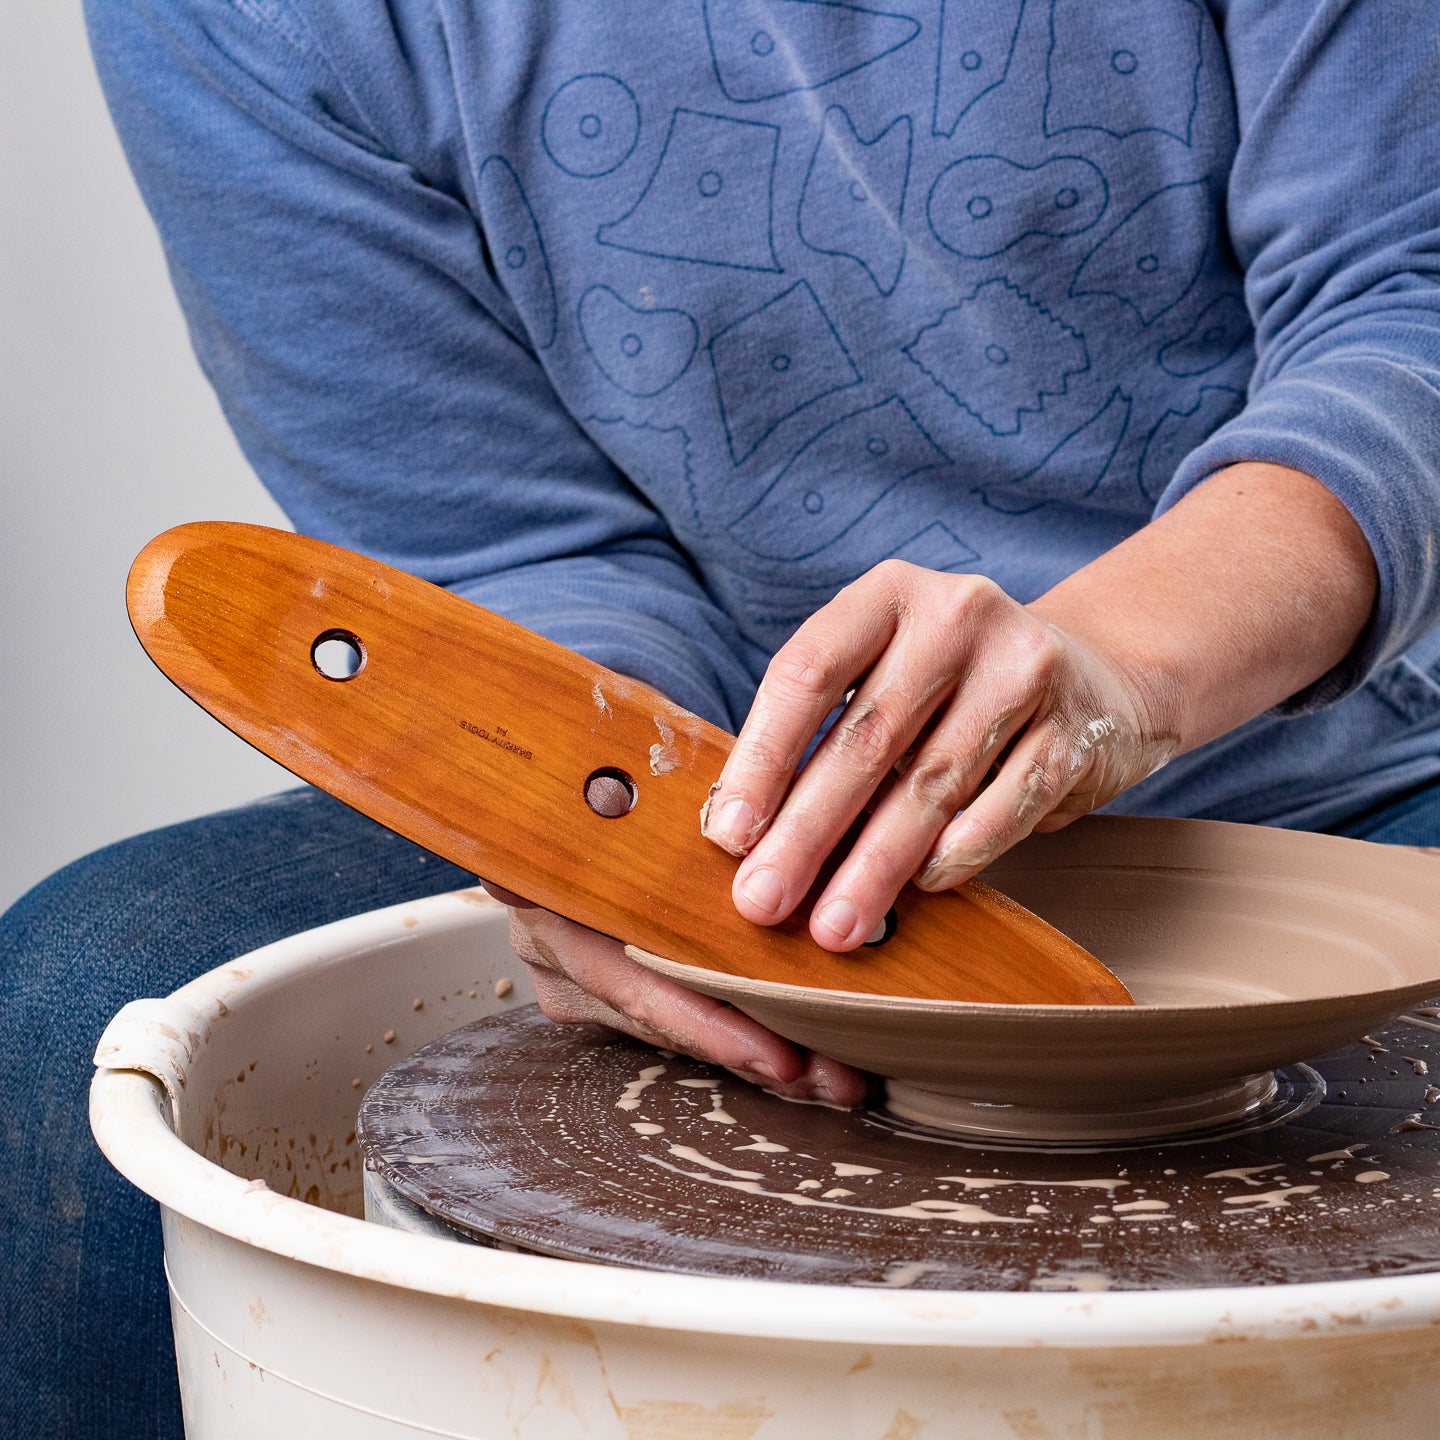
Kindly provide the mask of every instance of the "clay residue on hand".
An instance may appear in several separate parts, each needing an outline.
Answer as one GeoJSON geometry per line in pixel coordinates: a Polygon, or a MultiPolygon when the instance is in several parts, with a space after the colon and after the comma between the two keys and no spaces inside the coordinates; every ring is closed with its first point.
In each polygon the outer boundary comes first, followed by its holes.
{"type": "Polygon", "coordinates": [[[875,704],[867,699],[848,706],[840,723],[834,732],[835,746],[841,750],[849,750],[862,736],[863,732],[876,712],[875,704]]]}
{"type": "Polygon", "coordinates": [[[767,820],[766,814],[756,815],[751,811],[751,819],[742,839],[737,843],[711,829],[712,808],[716,796],[722,788],[721,781],[712,785],[700,811],[701,832],[703,837],[715,844],[733,856],[742,857],[747,854],[765,828],[767,820]]]}
{"type": "Polygon", "coordinates": [[[701,833],[706,836],[708,826],[711,807],[715,795],[720,788],[721,782],[717,780],[709,788],[706,799],[703,803],[699,813],[701,833]]]}

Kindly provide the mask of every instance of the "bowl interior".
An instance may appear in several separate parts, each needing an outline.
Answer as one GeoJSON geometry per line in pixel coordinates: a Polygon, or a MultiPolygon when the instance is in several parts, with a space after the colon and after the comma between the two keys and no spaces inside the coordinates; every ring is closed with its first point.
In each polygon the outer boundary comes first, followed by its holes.
{"type": "Polygon", "coordinates": [[[1178,1006],[1251,1004],[1359,995],[1428,981],[1440,974],[1440,861],[1424,852],[1315,834],[1202,821],[1093,817],[1053,836],[1035,837],[996,862],[985,878],[1088,947],[1120,975],[1140,1005],[1178,1006]]]}

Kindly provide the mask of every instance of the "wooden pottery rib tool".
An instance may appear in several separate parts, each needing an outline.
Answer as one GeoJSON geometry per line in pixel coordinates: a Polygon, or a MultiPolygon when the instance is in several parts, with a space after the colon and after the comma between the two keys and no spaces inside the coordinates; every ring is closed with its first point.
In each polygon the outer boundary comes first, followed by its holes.
{"type": "Polygon", "coordinates": [[[742,920],[729,899],[735,861],[700,836],[699,814],[734,739],[659,694],[442,589],[383,564],[319,541],[263,527],[219,522],[182,525],[153,540],[134,562],[126,589],[131,622],[149,655],[173,682],[234,732],[302,778],[442,857],[561,915],[659,956],[728,974],[830,990],[973,1002],[1127,1006],[1132,1000],[1122,983],[1089,952],[983,883],[931,896],[908,886],[896,903],[882,941],[846,955],[829,954],[807,936],[808,902],[782,926],[762,928],[742,920]]]}

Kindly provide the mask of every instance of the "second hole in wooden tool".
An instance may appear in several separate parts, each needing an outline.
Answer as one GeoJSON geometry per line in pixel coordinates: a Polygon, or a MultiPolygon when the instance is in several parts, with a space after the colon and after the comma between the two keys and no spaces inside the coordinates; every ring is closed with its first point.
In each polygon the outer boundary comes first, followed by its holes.
{"type": "Polygon", "coordinates": [[[898,926],[898,918],[896,909],[892,907],[864,943],[867,946],[877,946],[885,943],[895,934],[898,926]]]}
{"type": "Polygon", "coordinates": [[[584,788],[585,800],[590,809],[603,818],[618,818],[627,814],[634,806],[638,797],[638,789],[632,777],[623,770],[613,767],[603,767],[592,772],[587,778],[584,788]]]}

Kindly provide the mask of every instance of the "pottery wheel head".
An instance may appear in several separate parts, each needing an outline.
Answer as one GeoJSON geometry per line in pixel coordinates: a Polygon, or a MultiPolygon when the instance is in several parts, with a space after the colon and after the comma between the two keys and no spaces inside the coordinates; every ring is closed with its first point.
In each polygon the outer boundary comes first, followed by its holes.
{"type": "Polygon", "coordinates": [[[971,1134],[1070,1139],[1116,1139],[1199,1129],[1249,1114],[1272,1097],[1271,1071],[1362,1036],[1440,987],[1440,858],[1426,852],[1314,834],[1200,821],[1091,817],[1053,835],[1032,837],[986,872],[987,880],[1087,947],[1116,973],[1136,998],[1134,1007],[999,1006],[872,996],[760,982],[704,970],[631,948],[632,957],[696,990],[725,1000],[795,1042],[885,1078],[893,1110],[924,1124],[971,1134]]]}
{"type": "Polygon", "coordinates": [[[1363,1041],[1277,1075],[1275,1096],[1251,1116],[1203,1134],[1113,1145],[997,1143],[921,1131],[881,1109],[848,1111],[784,1102],[720,1069],[594,1028],[551,1024],[532,1006],[451,1032],[414,1052],[379,1079],[360,1107],[359,1136],[366,1167],[367,1215],[433,1234],[467,1237],[571,1258],[690,1273],[865,1286],[984,1290],[1160,1289],[1331,1280],[1440,1269],[1440,1029],[1427,1029],[1434,1007],[1422,1007],[1363,1041]]]}

